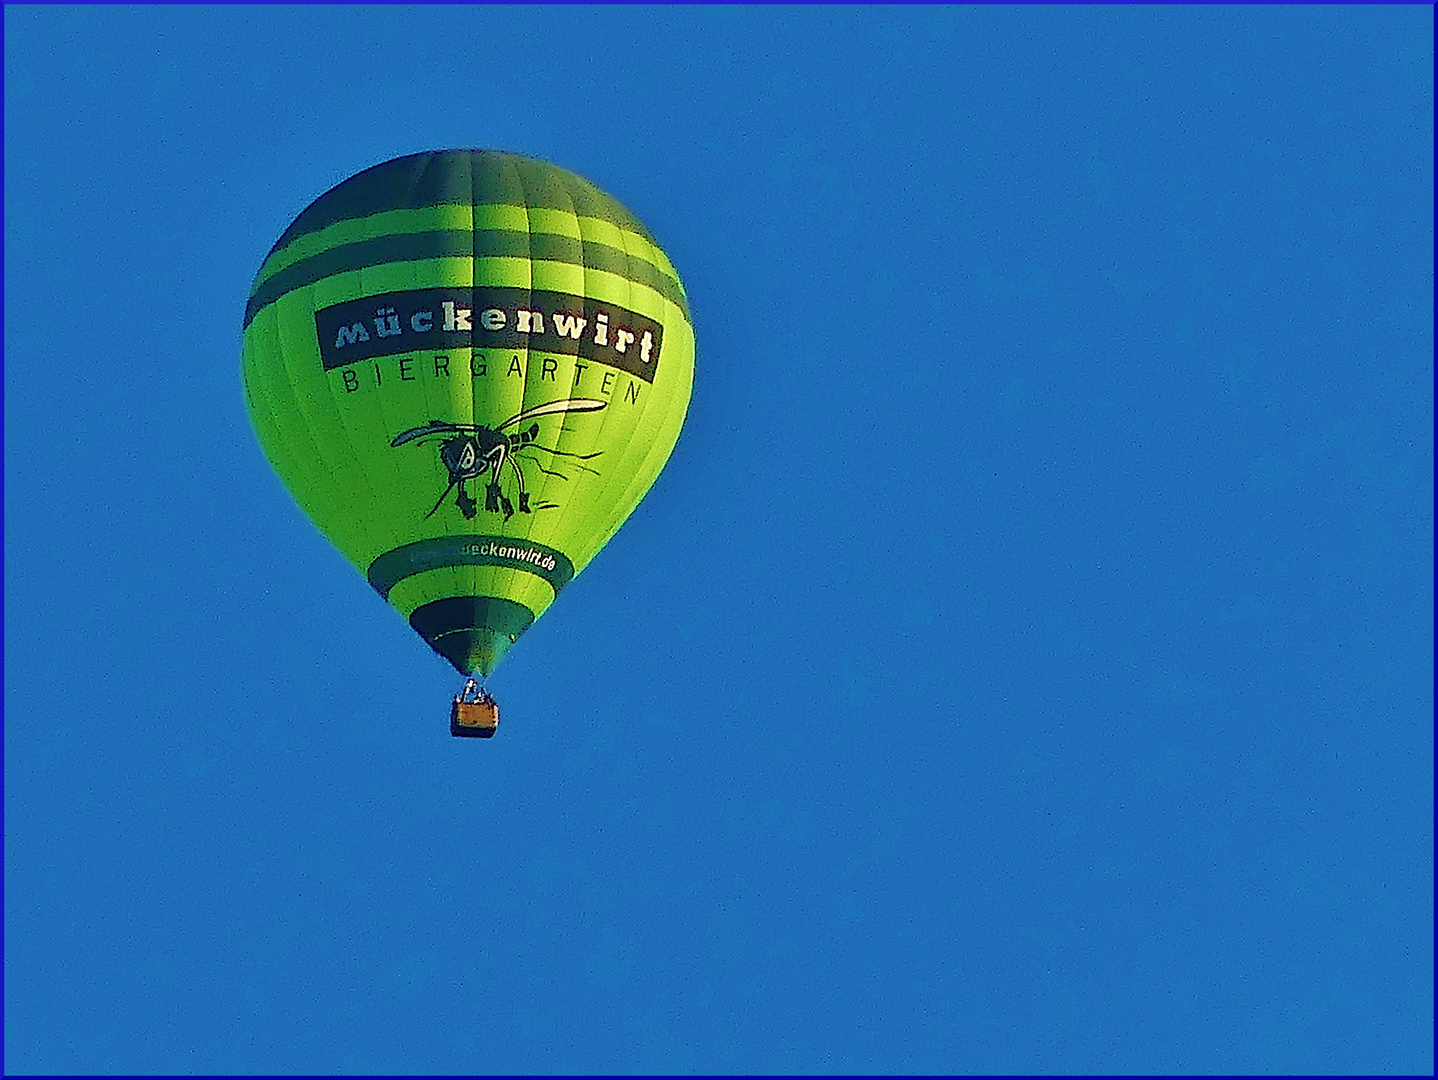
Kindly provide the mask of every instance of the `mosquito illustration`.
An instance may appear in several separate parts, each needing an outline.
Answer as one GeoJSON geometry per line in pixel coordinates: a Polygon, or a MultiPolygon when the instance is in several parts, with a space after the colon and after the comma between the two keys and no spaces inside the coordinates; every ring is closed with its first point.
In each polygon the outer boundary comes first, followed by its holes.
{"type": "MultiPolygon", "coordinates": [[[[506,468],[512,471],[517,487],[518,512],[533,513],[519,456],[532,449],[576,459],[575,467],[598,476],[596,471],[578,463],[596,458],[601,452],[579,454],[538,445],[540,425],[536,422],[523,430],[506,435],[506,429],[542,416],[572,412],[592,412],[606,408],[606,400],[573,398],[552,401],[526,409],[493,427],[436,420],[401,433],[390,442],[393,447],[440,437],[440,458],[449,473],[449,485],[426,517],[432,516],[456,488],[456,506],[468,520],[477,516],[478,506],[466,487],[467,482],[485,480],[485,511],[503,514],[507,521],[516,510],[500,484],[506,468]]],[[[568,479],[566,474],[548,469],[532,458],[526,461],[547,475],[568,479]]],[[[557,504],[545,503],[534,509],[550,509],[557,504]]]]}

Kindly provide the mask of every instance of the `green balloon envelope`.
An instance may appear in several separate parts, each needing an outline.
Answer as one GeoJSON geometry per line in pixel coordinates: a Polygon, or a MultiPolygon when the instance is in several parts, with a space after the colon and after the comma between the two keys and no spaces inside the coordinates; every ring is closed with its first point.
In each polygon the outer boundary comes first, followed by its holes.
{"type": "Polygon", "coordinates": [[[259,441],[289,491],[314,522],[427,642],[461,672],[487,674],[615,532],[653,483],[675,445],[687,410],[694,370],[694,339],[686,295],[670,262],[644,227],[614,199],[573,173],[531,158],[493,151],[449,150],[407,156],[373,167],[339,184],[304,210],[271,250],[254,281],[244,320],[242,372],[247,404],[259,441]]]}

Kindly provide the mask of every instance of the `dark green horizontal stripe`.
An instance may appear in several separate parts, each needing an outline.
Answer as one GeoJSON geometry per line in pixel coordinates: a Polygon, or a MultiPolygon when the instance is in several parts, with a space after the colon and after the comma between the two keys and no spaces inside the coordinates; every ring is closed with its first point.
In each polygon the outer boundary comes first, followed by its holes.
{"type": "Polygon", "coordinates": [[[473,535],[440,537],[409,543],[378,556],[370,565],[367,576],[370,583],[385,599],[397,583],[413,575],[439,568],[461,566],[496,566],[526,571],[542,578],[558,593],[573,578],[575,571],[571,561],[563,552],[538,542],[494,536],[473,535]]]}
{"type": "Polygon", "coordinates": [[[340,221],[366,217],[379,211],[450,205],[504,204],[561,210],[608,221],[653,240],[641,222],[615,199],[579,175],[535,158],[493,150],[451,149],[414,154],[384,162],[352,176],[316,199],[290,226],[271,251],[280,250],[295,239],[340,221]]]}
{"type": "Polygon", "coordinates": [[[335,274],[396,262],[443,257],[471,258],[505,256],[564,262],[592,269],[611,272],[648,286],[673,302],[689,318],[687,301],[677,282],[653,264],[609,245],[552,234],[490,229],[474,230],[438,230],[416,233],[400,233],[336,246],[299,261],[258,283],[247,305],[243,326],[247,327],[259,311],[290,291],[308,286],[335,274]]]}

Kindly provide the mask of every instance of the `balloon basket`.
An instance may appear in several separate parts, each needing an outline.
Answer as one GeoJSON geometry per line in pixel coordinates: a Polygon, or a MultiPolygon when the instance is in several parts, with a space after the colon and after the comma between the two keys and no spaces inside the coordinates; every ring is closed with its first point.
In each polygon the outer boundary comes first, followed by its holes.
{"type": "Polygon", "coordinates": [[[452,703],[451,720],[451,735],[457,737],[467,737],[490,738],[495,734],[499,717],[497,704],[492,701],[465,702],[456,700],[452,703]]]}

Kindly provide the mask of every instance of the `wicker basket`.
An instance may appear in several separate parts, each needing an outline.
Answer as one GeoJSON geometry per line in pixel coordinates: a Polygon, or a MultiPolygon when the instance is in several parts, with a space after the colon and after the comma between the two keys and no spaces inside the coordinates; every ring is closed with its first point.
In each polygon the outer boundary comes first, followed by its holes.
{"type": "Polygon", "coordinates": [[[451,719],[451,735],[458,737],[473,737],[488,738],[494,736],[498,723],[499,716],[497,703],[490,701],[463,702],[455,699],[452,706],[451,719]]]}

